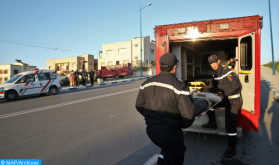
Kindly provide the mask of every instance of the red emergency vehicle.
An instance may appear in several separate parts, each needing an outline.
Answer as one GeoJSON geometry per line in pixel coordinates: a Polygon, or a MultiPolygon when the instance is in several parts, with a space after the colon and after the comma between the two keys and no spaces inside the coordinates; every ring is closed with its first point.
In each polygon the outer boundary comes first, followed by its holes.
{"type": "Polygon", "coordinates": [[[118,65],[105,66],[101,66],[101,70],[97,70],[96,75],[95,73],[96,78],[105,78],[103,79],[112,77],[119,78],[123,78],[124,76],[133,75],[133,71],[131,62],[126,64],[118,65]]]}
{"type": "MultiPolygon", "coordinates": [[[[225,49],[230,49],[231,56],[235,56],[235,71],[242,85],[242,91],[243,105],[238,117],[238,130],[258,131],[260,114],[260,63],[261,39],[262,17],[257,15],[252,16],[224,19],[219,19],[193,22],[155,26],[155,37],[156,41],[155,45],[156,49],[156,74],[160,74],[159,61],[160,57],[165,53],[170,52],[174,53],[180,61],[176,76],[181,79],[188,82],[205,82],[205,85],[212,77],[213,71],[208,62],[208,56],[212,54],[218,55],[222,66],[227,67],[226,56],[224,52],[225,49]]],[[[206,130],[201,127],[201,124],[203,124],[208,120],[206,115],[194,122],[193,126],[187,129],[187,131],[224,134],[225,136],[225,128],[224,107],[215,108],[218,130],[206,130]]]]}

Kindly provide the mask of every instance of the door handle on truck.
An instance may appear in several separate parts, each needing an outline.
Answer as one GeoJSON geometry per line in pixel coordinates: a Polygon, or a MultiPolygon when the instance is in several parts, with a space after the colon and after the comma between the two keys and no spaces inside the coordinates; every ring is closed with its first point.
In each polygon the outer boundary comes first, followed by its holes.
{"type": "Polygon", "coordinates": [[[249,78],[247,74],[245,76],[245,83],[249,83],[249,78]]]}
{"type": "Polygon", "coordinates": [[[251,74],[253,72],[249,71],[238,71],[238,73],[243,74],[251,74]]]}

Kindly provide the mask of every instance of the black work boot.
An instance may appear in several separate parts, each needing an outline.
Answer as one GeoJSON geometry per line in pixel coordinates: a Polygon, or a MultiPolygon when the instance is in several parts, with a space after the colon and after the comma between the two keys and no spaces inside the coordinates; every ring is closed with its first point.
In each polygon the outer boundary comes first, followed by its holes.
{"type": "Polygon", "coordinates": [[[208,110],[207,115],[209,119],[208,123],[202,125],[202,128],[206,128],[217,129],[216,119],[215,116],[215,112],[213,111],[209,111],[208,110]]]}
{"type": "Polygon", "coordinates": [[[217,129],[217,125],[216,121],[210,121],[207,123],[202,125],[202,128],[206,128],[217,129]]]}
{"type": "Polygon", "coordinates": [[[236,155],[236,153],[235,146],[229,146],[227,150],[223,156],[226,158],[231,158],[236,155]]]}

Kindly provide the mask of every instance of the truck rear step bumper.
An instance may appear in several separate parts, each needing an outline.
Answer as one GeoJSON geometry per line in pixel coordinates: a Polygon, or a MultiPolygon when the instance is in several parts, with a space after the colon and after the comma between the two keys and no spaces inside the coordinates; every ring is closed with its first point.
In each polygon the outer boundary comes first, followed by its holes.
{"type": "MultiPolygon", "coordinates": [[[[184,129],[183,130],[183,131],[192,132],[206,133],[211,134],[227,135],[227,133],[225,129],[225,112],[224,108],[220,109],[215,109],[216,120],[217,124],[217,129],[210,129],[202,128],[201,125],[206,123],[208,122],[208,118],[207,115],[204,115],[198,119],[194,121],[193,125],[191,127],[184,129]]],[[[243,132],[241,127],[237,127],[237,136],[239,137],[243,137],[243,132]]]]}

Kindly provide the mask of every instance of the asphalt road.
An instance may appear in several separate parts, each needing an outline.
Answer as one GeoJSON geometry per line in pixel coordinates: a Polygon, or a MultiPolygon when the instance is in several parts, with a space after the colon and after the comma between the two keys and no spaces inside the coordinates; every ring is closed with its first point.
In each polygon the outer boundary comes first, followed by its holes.
{"type": "MultiPolygon", "coordinates": [[[[62,92],[55,96],[34,96],[21,98],[13,102],[0,101],[0,159],[41,159],[43,164],[67,165],[71,164],[106,165],[125,165],[142,164],[155,154],[159,153],[159,149],[150,141],[145,132],[145,124],[144,119],[134,108],[135,102],[139,87],[144,80],[86,89],[62,92]]],[[[237,154],[235,158],[231,159],[223,159],[222,155],[227,148],[225,136],[194,133],[187,132],[185,135],[185,143],[187,147],[187,151],[185,155],[185,164],[222,165],[228,165],[232,164],[237,165],[248,164],[252,165],[270,164],[268,165],[278,164],[277,153],[279,153],[279,127],[277,123],[279,115],[279,103],[273,100],[273,96],[262,83],[261,90],[261,109],[260,128],[259,132],[244,132],[244,137],[238,139],[237,154]]]]}

